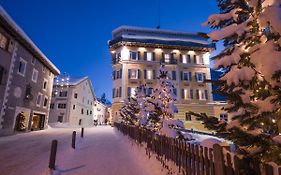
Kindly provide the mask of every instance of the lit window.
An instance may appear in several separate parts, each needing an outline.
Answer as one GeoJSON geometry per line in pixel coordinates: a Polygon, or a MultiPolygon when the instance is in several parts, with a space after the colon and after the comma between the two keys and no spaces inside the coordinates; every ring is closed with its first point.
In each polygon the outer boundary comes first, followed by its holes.
{"type": "Polygon", "coordinates": [[[129,79],[138,79],[139,75],[139,70],[137,69],[129,69],[128,72],[129,79]]]}
{"type": "Polygon", "coordinates": [[[182,63],[187,64],[187,59],[186,55],[182,55],[182,63]]]}
{"type": "Polygon", "coordinates": [[[4,36],[1,32],[0,35],[0,46],[2,49],[6,49],[7,48],[8,40],[6,36],[4,36]]]}
{"type": "Polygon", "coordinates": [[[152,78],[153,80],[153,74],[152,70],[147,70],[147,79],[151,80],[152,78]]]}
{"type": "Polygon", "coordinates": [[[18,70],[18,74],[23,75],[21,76],[25,76],[26,69],[27,63],[24,59],[20,58],[20,60],[18,70]]]}
{"type": "Polygon", "coordinates": [[[38,78],[38,70],[34,69],[33,70],[32,77],[32,81],[36,83],[38,78]]]}
{"type": "Polygon", "coordinates": [[[147,61],[152,61],[152,53],[151,52],[147,52],[147,61]]]}
{"type": "Polygon", "coordinates": [[[187,100],[189,96],[188,95],[188,90],[186,89],[182,89],[182,99],[187,100]]]}
{"type": "Polygon", "coordinates": [[[164,55],[165,61],[165,63],[169,63],[170,61],[170,54],[166,54],[164,55]]]}

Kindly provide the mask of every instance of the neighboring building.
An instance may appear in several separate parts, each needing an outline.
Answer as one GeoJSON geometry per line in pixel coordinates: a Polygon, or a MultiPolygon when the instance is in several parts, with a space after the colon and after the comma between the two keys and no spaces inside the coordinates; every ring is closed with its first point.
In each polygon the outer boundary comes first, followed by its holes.
{"type": "Polygon", "coordinates": [[[149,88],[145,91],[150,94],[157,83],[157,74],[160,63],[165,64],[166,68],[170,71],[171,79],[175,86],[174,92],[177,97],[176,106],[179,108],[176,117],[185,121],[185,127],[202,130],[204,129],[202,124],[191,116],[187,115],[189,111],[204,113],[211,115],[215,115],[212,92],[212,87],[210,83],[205,83],[204,80],[211,79],[210,70],[210,62],[209,58],[210,52],[215,49],[215,45],[207,41],[207,39],[201,37],[197,34],[193,34],[166,30],[132,27],[122,26],[112,31],[112,39],[108,42],[112,59],[113,95],[112,113],[114,120],[120,117],[119,110],[123,104],[124,100],[131,96],[133,96],[137,86],[141,84],[146,84],[149,88]]]}
{"type": "Polygon", "coordinates": [[[94,105],[96,100],[93,88],[91,82],[88,77],[77,78],[71,77],[62,76],[61,78],[60,76],[54,79],[54,85],[52,95],[50,115],[49,119],[49,123],[61,122],[62,123],[68,123],[73,126],[83,126],[85,127],[93,125],[94,105]]]}
{"type": "Polygon", "coordinates": [[[96,102],[95,100],[94,107],[94,120],[96,120],[98,124],[104,124],[109,120],[108,107],[104,104],[100,102],[97,100],[96,102]]]}
{"type": "Polygon", "coordinates": [[[60,72],[53,64],[38,48],[32,41],[10,17],[0,5],[0,135],[9,135],[19,131],[35,130],[44,129],[47,125],[53,80],[54,76],[58,75],[60,72]]]}

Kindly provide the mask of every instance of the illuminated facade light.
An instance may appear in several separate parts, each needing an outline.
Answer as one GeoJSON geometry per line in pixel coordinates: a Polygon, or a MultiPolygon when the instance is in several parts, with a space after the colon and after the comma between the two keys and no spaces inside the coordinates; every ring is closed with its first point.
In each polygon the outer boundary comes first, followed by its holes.
{"type": "Polygon", "coordinates": [[[141,51],[146,51],[146,48],[142,47],[139,47],[138,50],[141,51]]]}
{"type": "Polygon", "coordinates": [[[161,48],[157,48],[156,47],[155,52],[162,52],[162,49],[161,48]]]}
{"type": "Polygon", "coordinates": [[[180,51],[177,49],[175,49],[171,52],[176,53],[178,54],[180,51]]]}
{"type": "Polygon", "coordinates": [[[121,51],[121,59],[124,60],[129,60],[130,53],[128,48],[125,46],[124,46],[121,51]]]}

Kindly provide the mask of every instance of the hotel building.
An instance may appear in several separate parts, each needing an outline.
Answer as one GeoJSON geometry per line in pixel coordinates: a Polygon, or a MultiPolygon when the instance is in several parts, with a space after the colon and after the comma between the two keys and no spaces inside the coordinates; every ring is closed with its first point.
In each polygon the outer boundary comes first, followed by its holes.
{"type": "Polygon", "coordinates": [[[228,117],[221,109],[222,104],[213,101],[212,88],[211,84],[203,81],[211,78],[210,71],[210,62],[209,57],[211,52],[215,49],[215,45],[198,34],[171,31],[167,30],[122,26],[112,31],[112,38],[108,43],[112,60],[112,73],[113,83],[112,98],[113,96],[112,113],[114,119],[119,118],[119,110],[125,99],[134,95],[137,86],[141,84],[146,84],[148,88],[146,93],[151,93],[157,82],[157,76],[160,63],[165,65],[169,72],[175,88],[174,93],[177,97],[176,105],[178,108],[178,112],[175,117],[184,121],[187,128],[191,128],[197,130],[204,130],[203,125],[192,116],[187,113],[190,111],[204,113],[211,115],[221,115],[221,117],[228,117]]]}

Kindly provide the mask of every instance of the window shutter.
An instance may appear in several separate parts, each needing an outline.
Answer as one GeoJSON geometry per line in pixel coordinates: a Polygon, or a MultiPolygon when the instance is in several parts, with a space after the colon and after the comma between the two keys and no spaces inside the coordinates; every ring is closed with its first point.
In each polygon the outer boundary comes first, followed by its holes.
{"type": "Polygon", "coordinates": [[[192,72],[189,72],[189,81],[192,81],[192,72]]]}
{"type": "Polygon", "coordinates": [[[114,81],[115,79],[115,71],[116,73],[115,69],[112,73],[112,77],[114,81]]]}
{"type": "Polygon", "coordinates": [[[131,87],[128,87],[128,97],[131,97],[131,87]]]}
{"type": "Polygon", "coordinates": [[[148,70],[144,69],[144,79],[147,79],[147,71],[148,70]]]}
{"type": "Polygon", "coordinates": [[[183,63],[183,59],[182,54],[179,55],[180,59],[180,63],[183,63]]]}
{"type": "Polygon", "coordinates": [[[128,79],[131,79],[131,69],[128,69],[128,79]]]}
{"type": "Polygon", "coordinates": [[[137,57],[137,60],[141,60],[141,55],[139,51],[138,51],[137,55],[138,53],[137,57]]]}
{"type": "Polygon", "coordinates": [[[113,88],[112,95],[113,98],[115,98],[115,88],[113,88]]]}
{"type": "Polygon", "coordinates": [[[204,91],[205,95],[205,99],[209,100],[208,99],[208,91],[206,90],[204,91]]]}
{"type": "Polygon", "coordinates": [[[155,81],[156,77],[156,70],[153,70],[153,78],[155,81]]]}
{"type": "Polygon", "coordinates": [[[197,75],[197,71],[195,74],[195,80],[198,81],[197,75]]]}
{"type": "Polygon", "coordinates": [[[119,97],[123,96],[122,95],[122,87],[119,87],[119,97]]]}
{"type": "Polygon", "coordinates": [[[196,91],[196,98],[199,99],[199,94],[200,96],[198,88],[196,91]]]}
{"type": "Polygon", "coordinates": [[[165,53],[163,51],[162,55],[162,59],[161,62],[164,63],[165,61],[165,53]]]}
{"type": "Polygon", "coordinates": [[[197,57],[198,56],[194,55],[194,64],[197,64],[197,57]]]}
{"type": "Polygon", "coordinates": [[[152,54],[152,60],[155,61],[156,61],[156,55],[154,51],[152,54]]]}
{"type": "Polygon", "coordinates": [[[141,72],[139,68],[138,70],[138,79],[142,78],[141,77],[141,72]]]}
{"type": "Polygon", "coordinates": [[[180,75],[180,79],[183,80],[183,72],[181,70],[180,75]]]}
{"type": "Polygon", "coordinates": [[[120,79],[122,79],[122,69],[121,67],[119,75],[120,79]]]}
{"type": "Polygon", "coordinates": [[[170,64],[174,64],[174,53],[171,53],[170,56],[170,64]]]}
{"type": "Polygon", "coordinates": [[[175,87],[173,90],[174,95],[177,96],[177,89],[175,87]]]}
{"type": "Polygon", "coordinates": [[[191,63],[191,58],[189,54],[187,54],[188,63],[191,63]]]}
{"type": "Polygon", "coordinates": [[[203,73],[203,81],[207,80],[206,79],[206,73],[203,73]]]}
{"type": "Polygon", "coordinates": [[[144,52],[144,60],[147,60],[147,52],[144,52]]]}
{"type": "Polygon", "coordinates": [[[176,71],[172,71],[172,79],[175,80],[176,80],[176,71]]]}
{"type": "Polygon", "coordinates": [[[193,89],[190,89],[190,99],[193,99],[193,89]]]}
{"type": "Polygon", "coordinates": [[[181,94],[182,99],[184,99],[184,89],[182,89],[181,94]]]}

